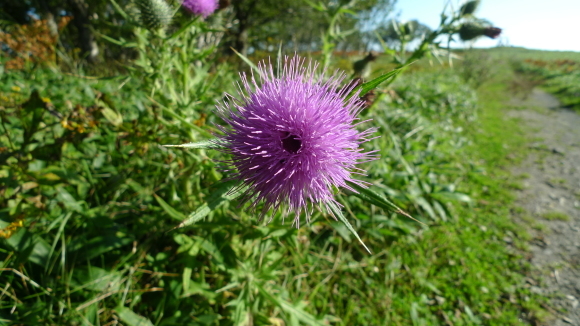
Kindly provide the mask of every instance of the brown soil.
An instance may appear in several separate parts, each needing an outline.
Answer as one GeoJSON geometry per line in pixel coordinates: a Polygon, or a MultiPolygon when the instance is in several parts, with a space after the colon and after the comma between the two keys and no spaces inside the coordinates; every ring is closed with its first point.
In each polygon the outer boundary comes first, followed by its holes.
{"type": "Polygon", "coordinates": [[[511,111],[509,115],[518,118],[520,122],[532,130],[531,134],[530,153],[520,166],[513,169],[513,173],[517,175],[525,174],[527,178],[523,181],[523,190],[519,192],[517,204],[524,208],[523,219],[530,228],[533,238],[530,247],[533,257],[531,261],[536,270],[531,286],[531,291],[547,296],[551,300],[550,308],[556,318],[543,325],[558,326],[580,326],[580,114],[560,107],[559,102],[551,95],[540,90],[534,90],[526,100],[514,99],[511,103],[523,109],[511,111]]]}

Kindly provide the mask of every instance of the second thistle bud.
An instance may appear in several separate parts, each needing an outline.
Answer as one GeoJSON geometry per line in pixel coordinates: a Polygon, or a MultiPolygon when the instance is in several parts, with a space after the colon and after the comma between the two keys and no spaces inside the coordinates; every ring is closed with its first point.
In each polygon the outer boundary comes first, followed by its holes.
{"type": "Polygon", "coordinates": [[[140,12],[140,18],[143,25],[147,28],[152,30],[155,29],[164,28],[169,25],[172,19],[173,14],[173,10],[168,4],[165,0],[136,0],[135,2],[140,12]]]}

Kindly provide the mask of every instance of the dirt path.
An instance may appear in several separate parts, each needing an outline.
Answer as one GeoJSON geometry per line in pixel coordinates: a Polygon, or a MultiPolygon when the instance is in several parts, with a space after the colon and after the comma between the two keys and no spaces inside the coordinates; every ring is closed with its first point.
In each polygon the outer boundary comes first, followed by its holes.
{"type": "Polygon", "coordinates": [[[532,218],[525,219],[528,223],[545,225],[545,231],[532,230],[533,238],[531,245],[533,256],[530,262],[540,270],[534,278],[537,282],[531,281],[531,290],[551,298],[551,304],[557,319],[545,324],[552,326],[580,326],[580,115],[570,110],[559,108],[559,102],[551,95],[539,90],[535,90],[526,100],[514,100],[512,104],[527,108],[523,110],[510,111],[510,116],[519,118],[523,124],[533,129],[532,135],[539,139],[531,144],[532,153],[512,173],[530,176],[523,181],[524,188],[520,192],[517,204],[525,209],[524,215],[532,218]]]}

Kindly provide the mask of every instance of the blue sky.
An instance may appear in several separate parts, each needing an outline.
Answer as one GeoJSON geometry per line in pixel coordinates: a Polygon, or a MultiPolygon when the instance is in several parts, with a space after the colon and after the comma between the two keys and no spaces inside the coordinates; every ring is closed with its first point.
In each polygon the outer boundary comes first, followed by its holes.
{"type": "MultiPolygon", "coordinates": [[[[580,51],[580,0],[482,0],[476,15],[478,17],[488,19],[496,26],[502,28],[503,42],[513,46],[520,46],[533,49],[572,51],[580,51]]],[[[439,23],[440,14],[447,0],[397,0],[394,13],[400,13],[400,20],[407,20],[416,19],[432,28],[436,27],[439,23]]],[[[483,37],[475,43],[475,47],[492,47],[497,45],[498,41],[483,37]]],[[[451,0],[457,9],[464,1],[451,0]]]]}

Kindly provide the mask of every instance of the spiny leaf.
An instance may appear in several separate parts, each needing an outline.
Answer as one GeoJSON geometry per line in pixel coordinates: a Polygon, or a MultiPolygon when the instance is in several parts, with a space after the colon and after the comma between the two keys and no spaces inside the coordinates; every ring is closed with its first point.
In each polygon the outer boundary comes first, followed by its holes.
{"type": "Polygon", "coordinates": [[[353,96],[360,89],[358,96],[362,96],[374,89],[387,80],[399,74],[404,69],[414,62],[411,62],[396,69],[380,76],[353,89],[347,97],[347,99],[353,96]]]}
{"type": "Polygon", "coordinates": [[[370,250],[364,243],[356,231],[349,222],[343,214],[339,207],[334,203],[331,202],[326,204],[327,206],[330,210],[332,215],[339,220],[345,224],[345,225],[348,229],[357,239],[361,244],[368,252],[369,254],[373,254],[370,250]]]}
{"type": "Polygon", "coordinates": [[[426,224],[414,218],[410,215],[397,206],[387,199],[372,190],[353,183],[348,183],[352,188],[358,192],[353,195],[360,198],[369,203],[382,208],[389,212],[393,212],[407,217],[424,225],[426,224]]]}

